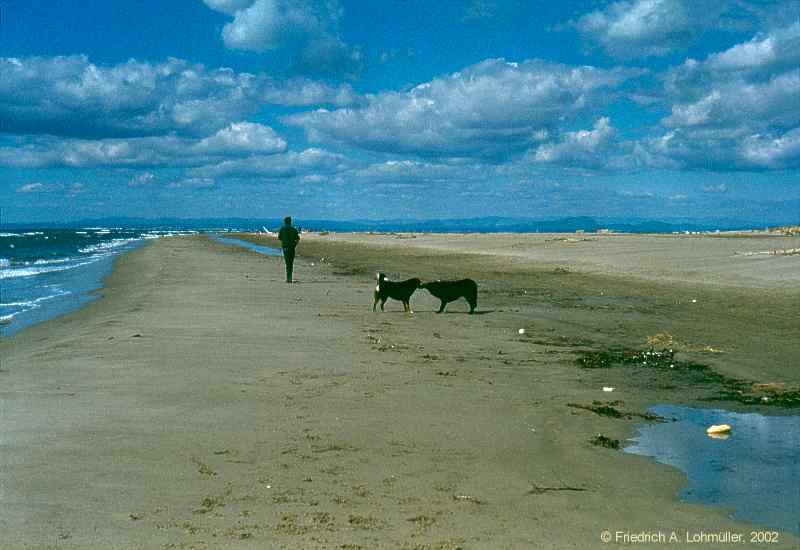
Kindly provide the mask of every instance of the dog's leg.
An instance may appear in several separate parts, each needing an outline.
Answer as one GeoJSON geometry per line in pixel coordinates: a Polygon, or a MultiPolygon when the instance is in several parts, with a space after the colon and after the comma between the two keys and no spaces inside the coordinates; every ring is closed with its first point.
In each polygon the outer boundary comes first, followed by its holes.
{"type": "Polygon", "coordinates": [[[440,307],[438,311],[435,313],[443,313],[447,303],[444,299],[440,299],[440,307]]]}
{"type": "Polygon", "coordinates": [[[383,299],[382,299],[380,304],[381,310],[382,311],[384,311],[384,307],[387,299],[385,298],[383,299]]]}
{"type": "Polygon", "coordinates": [[[378,303],[379,299],[377,296],[375,296],[373,306],[373,312],[377,311],[376,310],[376,307],[378,303]]]}

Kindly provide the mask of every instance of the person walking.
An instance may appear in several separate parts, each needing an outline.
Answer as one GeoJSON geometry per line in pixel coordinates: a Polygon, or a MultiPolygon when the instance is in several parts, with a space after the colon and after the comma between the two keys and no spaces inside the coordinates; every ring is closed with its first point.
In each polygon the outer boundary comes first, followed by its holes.
{"type": "Polygon", "coordinates": [[[278,238],[281,243],[286,271],[286,283],[293,283],[292,275],[293,273],[293,264],[295,256],[295,249],[300,239],[299,232],[292,225],[292,218],[288,216],[284,218],[284,224],[281,228],[278,234],[278,238]]]}

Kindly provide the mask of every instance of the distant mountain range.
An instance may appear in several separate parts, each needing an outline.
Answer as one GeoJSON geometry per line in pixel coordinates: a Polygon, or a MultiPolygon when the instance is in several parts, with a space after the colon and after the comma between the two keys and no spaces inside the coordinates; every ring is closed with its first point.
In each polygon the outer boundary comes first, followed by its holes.
{"type": "MultiPolygon", "coordinates": [[[[584,231],[595,232],[601,229],[631,233],[666,233],[690,231],[723,231],[760,229],[787,224],[786,220],[768,224],[729,219],[707,220],[674,219],[669,221],[657,220],[595,218],[591,217],[569,217],[545,220],[505,217],[482,217],[478,218],[414,220],[402,219],[378,220],[316,220],[297,218],[295,224],[306,230],[349,232],[354,231],[401,232],[540,232],[547,233],[584,231]]],[[[282,224],[282,219],[220,218],[203,218],[191,219],[169,218],[157,219],[118,217],[116,218],[90,219],[69,222],[7,223],[0,225],[0,229],[11,230],[37,228],[49,229],[66,228],[109,227],[145,229],[200,230],[214,230],[233,229],[247,231],[260,230],[264,227],[276,231],[282,224]]]]}

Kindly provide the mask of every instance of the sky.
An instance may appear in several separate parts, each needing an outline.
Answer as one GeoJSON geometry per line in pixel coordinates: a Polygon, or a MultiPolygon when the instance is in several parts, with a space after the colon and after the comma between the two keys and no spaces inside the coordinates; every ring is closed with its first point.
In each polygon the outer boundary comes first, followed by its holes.
{"type": "Polygon", "coordinates": [[[164,0],[158,1],[0,0],[0,222],[46,222],[111,217],[221,217],[321,219],[421,219],[495,216],[546,219],[581,216],[609,219],[741,220],[761,224],[800,223],[800,0],[621,0],[617,1],[465,0],[430,1],[416,0],[164,0]]]}

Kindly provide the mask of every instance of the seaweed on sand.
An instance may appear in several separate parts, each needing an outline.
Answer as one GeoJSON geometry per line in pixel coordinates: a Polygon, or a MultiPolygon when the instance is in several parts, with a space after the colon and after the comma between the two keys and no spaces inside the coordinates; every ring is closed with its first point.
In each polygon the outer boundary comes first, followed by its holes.
{"type": "Polygon", "coordinates": [[[594,445],[610,449],[617,450],[620,448],[620,440],[616,439],[610,438],[602,434],[599,434],[590,439],[590,443],[594,445]]]}
{"type": "Polygon", "coordinates": [[[617,408],[624,403],[621,401],[613,401],[611,402],[595,400],[589,405],[574,403],[567,403],[567,407],[590,411],[601,416],[622,419],[622,418],[629,419],[636,417],[652,421],[663,421],[663,417],[650,413],[641,413],[622,410],[617,408]]]}
{"type": "MultiPolygon", "coordinates": [[[[772,406],[786,408],[800,407],[800,388],[785,388],[781,385],[769,384],[754,384],[752,381],[730,377],[717,372],[708,365],[676,358],[674,349],[670,348],[659,350],[652,348],[640,350],[616,346],[598,350],[577,350],[576,364],[582,369],[605,369],[617,367],[631,367],[647,369],[667,374],[690,386],[703,386],[712,388],[713,394],[702,399],[708,401],[730,401],[748,405],[772,406]]],[[[605,411],[606,416],[613,416],[613,412],[605,411]]]]}

